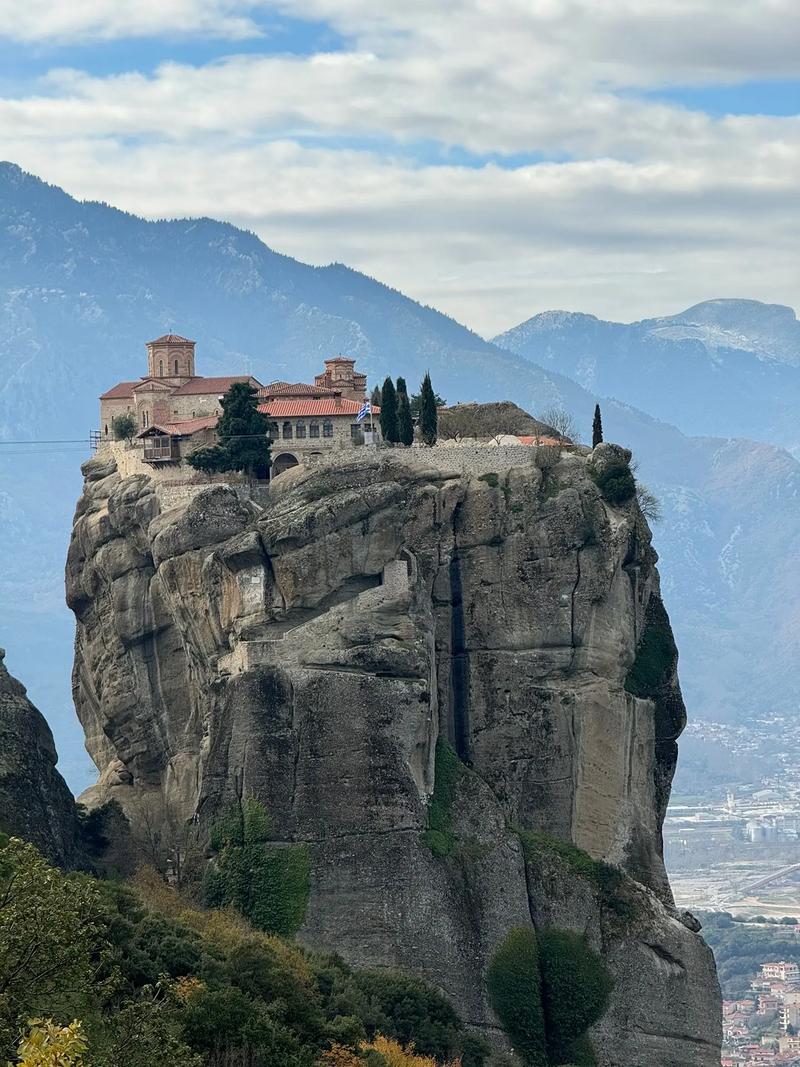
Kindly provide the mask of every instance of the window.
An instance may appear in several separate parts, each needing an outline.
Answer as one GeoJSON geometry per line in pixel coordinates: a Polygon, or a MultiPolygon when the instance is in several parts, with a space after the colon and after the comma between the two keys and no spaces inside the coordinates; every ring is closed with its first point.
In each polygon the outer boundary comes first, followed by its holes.
{"type": "Polygon", "coordinates": [[[147,410],[143,409],[141,415],[141,424],[143,428],[147,427],[149,422],[147,410]]]}
{"type": "Polygon", "coordinates": [[[104,427],[104,435],[107,436],[108,436],[108,427],[107,423],[104,427]]]}
{"type": "Polygon", "coordinates": [[[144,450],[144,460],[168,460],[174,458],[173,440],[170,436],[161,434],[145,439],[144,450]]]}
{"type": "Polygon", "coordinates": [[[163,377],[164,375],[164,369],[163,360],[159,360],[159,377],[163,377]]]}
{"type": "Polygon", "coordinates": [[[293,436],[292,422],[288,421],[284,421],[282,429],[282,437],[285,439],[291,439],[293,436]]]}
{"type": "Polygon", "coordinates": [[[280,435],[279,427],[277,421],[272,421],[269,425],[269,437],[274,441],[279,439],[280,435]]]}
{"type": "Polygon", "coordinates": [[[351,440],[363,442],[363,431],[360,423],[353,423],[350,428],[351,430],[351,440]]]}
{"type": "Polygon", "coordinates": [[[174,372],[176,376],[178,375],[179,371],[178,359],[177,361],[177,358],[174,362],[174,372]]]}
{"type": "Polygon", "coordinates": [[[328,420],[323,420],[323,437],[328,438],[333,438],[333,425],[332,421],[328,420]]]}
{"type": "Polygon", "coordinates": [[[319,438],[320,434],[320,429],[318,421],[312,421],[309,425],[309,438],[319,438]]]}
{"type": "Polygon", "coordinates": [[[298,420],[295,427],[296,437],[299,439],[306,437],[306,425],[304,420],[298,420]]]}

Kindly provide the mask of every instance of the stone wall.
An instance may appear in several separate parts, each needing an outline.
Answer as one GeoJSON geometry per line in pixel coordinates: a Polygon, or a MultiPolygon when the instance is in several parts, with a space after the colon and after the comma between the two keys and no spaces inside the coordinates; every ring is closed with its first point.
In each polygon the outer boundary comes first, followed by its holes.
{"type": "MultiPolygon", "coordinates": [[[[303,464],[314,469],[323,468],[381,465],[381,461],[401,462],[416,470],[423,471],[431,468],[455,474],[478,475],[506,471],[513,468],[529,466],[534,463],[535,450],[528,446],[494,446],[485,444],[446,446],[399,448],[393,449],[368,447],[350,452],[345,456],[340,453],[303,457],[303,464]]],[[[564,453],[562,458],[568,458],[568,454],[564,453]]]]}

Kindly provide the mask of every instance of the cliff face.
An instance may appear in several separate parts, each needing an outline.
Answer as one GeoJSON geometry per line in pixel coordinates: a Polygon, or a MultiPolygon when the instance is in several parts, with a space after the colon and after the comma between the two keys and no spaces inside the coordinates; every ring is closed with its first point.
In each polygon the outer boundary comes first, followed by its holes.
{"type": "MultiPolygon", "coordinates": [[[[669,623],[661,603],[649,530],[635,505],[612,509],[602,501],[585,459],[570,455],[544,474],[532,464],[472,478],[444,471],[432,452],[429,462],[391,454],[310,473],[298,468],[280,477],[263,508],[216,486],[167,511],[148,477],[120,479],[112,460],[88,462],[67,567],[68,599],[77,619],[74,695],[91,754],[102,773],[94,799],[117,798],[134,821],[156,817],[164,827],[206,829],[237,796],[254,794],[268,810],[276,840],[306,843],[310,858],[310,894],[299,937],[315,947],[336,950],[352,962],[415,972],[445,990],[465,1018],[503,1047],[504,1039],[487,1001],[484,976],[493,951],[513,927],[577,929],[601,953],[615,980],[611,1007],[592,1034],[602,1067],[710,1065],[719,1063],[719,994],[710,950],[675,914],[661,855],[661,827],[684,719],[669,623]],[[588,875],[556,838],[627,872],[614,891],[588,875]],[[449,761],[445,738],[460,758],[449,761]]],[[[593,458],[596,470],[614,456],[613,448],[602,445],[593,458]]]]}
{"type": "Polygon", "coordinates": [[[57,757],[52,734],[43,716],[27,697],[25,687],[8,673],[4,663],[4,650],[0,649],[0,831],[32,842],[52,862],[60,866],[69,866],[76,860],[78,825],[75,804],[68,787],[56,768],[57,757]]]}

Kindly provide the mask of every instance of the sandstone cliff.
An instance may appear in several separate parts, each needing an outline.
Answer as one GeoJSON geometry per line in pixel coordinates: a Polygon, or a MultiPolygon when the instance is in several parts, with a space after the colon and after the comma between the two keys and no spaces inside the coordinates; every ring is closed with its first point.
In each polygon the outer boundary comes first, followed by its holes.
{"type": "MultiPolygon", "coordinates": [[[[471,477],[445,471],[433,452],[427,460],[393,453],[311,473],[299,467],[276,480],[263,507],[219,485],[169,509],[148,477],[120,478],[112,459],[88,462],[67,567],[68,600],[77,618],[74,698],[100,778],[93,800],[118,799],[135,823],[155,819],[176,836],[192,826],[200,837],[237,796],[255,795],[269,811],[275,841],[304,843],[310,859],[310,890],[298,936],[309,945],[337,951],[352,962],[412,971],[443,988],[467,1020],[503,1049],[506,1040],[488,1003],[485,982],[487,962],[510,929],[531,925],[579,930],[602,955],[615,980],[611,1006],[591,1037],[602,1067],[708,1067],[719,1062],[719,993],[711,955],[699,936],[675,913],[661,855],[661,827],[685,716],[648,528],[635,504],[614,508],[602,500],[585,457],[570,455],[544,473],[533,464],[471,477]],[[578,849],[625,872],[612,884],[600,876],[578,849]]],[[[592,458],[595,473],[617,453],[603,445],[592,458]]]]}
{"type": "Polygon", "coordinates": [[[56,768],[57,757],[52,734],[43,716],[27,697],[25,687],[8,673],[4,663],[5,652],[0,648],[0,831],[23,838],[35,844],[46,857],[59,866],[68,866],[75,862],[77,852],[78,822],[74,801],[68,787],[56,768]]]}

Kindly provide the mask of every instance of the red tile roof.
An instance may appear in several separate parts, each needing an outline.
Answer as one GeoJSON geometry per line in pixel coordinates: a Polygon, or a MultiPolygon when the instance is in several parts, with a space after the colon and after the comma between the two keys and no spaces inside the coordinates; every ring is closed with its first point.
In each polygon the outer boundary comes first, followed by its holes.
{"type": "MultiPolygon", "coordinates": [[[[363,403],[336,396],[331,398],[289,399],[281,399],[267,400],[259,405],[259,411],[273,418],[342,416],[356,416],[363,403]]],[[[380,409],[372,405],[370,409],[372,414],[379,414],[380,409]]]]}
{"type": "Polygon", "coordinates": [[[162,382],[158,379],[145,377],[133,382],[121,382],[100,396],[100,400],[115,399],[127,399],[134,397],[134,390],[146,384],[152,383],[168,391],[173,395],[223,395],[231,385],[238,382],[248,382],[257,388],[261,389],[261,383],[250,375],[239,375],[237,376],[209,377],[195,376],[177,388],[171,385],[166,381],[162,382]]]}
{"type": "Polygon", "coordinates": [[[292,398],[309,396],[326,397],[341,395],[341,390],[303,383],[273,382],[259,389],[259,397],[265,398],[276,397],[292,398]]]}
{"type": "Polygon", "coordinates": [[[201,430],[215,427],[218,421],[218,416],[208,416],[183,421],[160,424],[153,423],[137,434],[140,439],[154,432],[158,432],[174,436],[190,436],[201,430]]]}
{"type": "Polygon", "coordinates": [[[166,425],[167,432],[179,436],[189,436],[201,430],[215,427],[218,422],[218,416],[207,416],[181,421],[173,422],[166,425]]]}
{"type": "Polygon", "coordinates": [[[174,343],[182,343],[195,344],[196,342],[190,340],[180,335],[169,333],[158,338],[153,341],[147,342],[149,344],[174,343]]]}
{"type": "Polygon", "coordinates": [[[125,399],[133,397],[133,390],[135,386],[141,384],[141,379],[137,381],[125,382],[120,382],[111,389],[100,395],[100,400],[109,399],[125,399]]]}
{"type": "Polygon", "coordinates": [[[250,375],[237,375],[235,376],[211,377],[194,377],[176,389],[173,395],[179,396],[186,395],[209,395],[213,394],[222,395],[235,383],[247,382],[259,389],[262,384],[250,375]]]}
{"type": "Polygon", "coordinates": [[[329,359],[323,360],[325,365],[332,363],[338,363],[355,364],[356,360],[341,356],[337,356],[329,359]]]}

